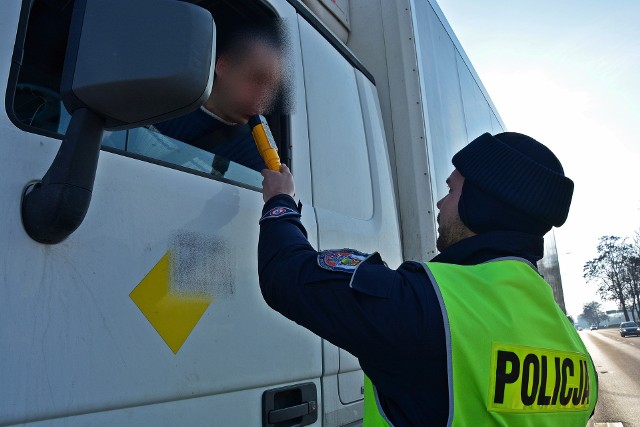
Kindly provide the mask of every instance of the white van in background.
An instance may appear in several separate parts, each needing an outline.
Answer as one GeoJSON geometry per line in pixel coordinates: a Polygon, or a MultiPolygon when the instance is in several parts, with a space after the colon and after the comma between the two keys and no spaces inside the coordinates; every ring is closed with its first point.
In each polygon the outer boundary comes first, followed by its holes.
{"type": "MultiPolygon", "coordinates": [[[[190,39],[207,41],[206,24],[180,27],[179,22],[203,22],[202,8],[212,15],[217,27],[234,18],[252,21],[282,18],[289,43],[287,53],[291,64],[291,112],[267,117],[283,159],[295,174],[297,194],[304,206],[302,219],[314,248],[352,247],[365,252],[379,251],[391,268],[408,259],[428,259],[435,255],[435,203],[444,193],[453,153],[483,132],[500,133],[505,127],[435,0],[192,0],[188,4],[172,0],[5,0],[0,5],[0,91],[6,95],[0,116],[0,425],[57,426],[358,426],[362,419],[363,375],[356,358],[269,309],[260,295],[257,272],[258,221],[262,206],[261,174],[233,162],[224,178],[211,174],[212,154],[148,130],[148,117],[133,117],[142,110],[163,118],[198,107],[210,86],[210,64],[173,64],[170,59],[189,54],[190,39]],[[87,94],[88,119],[69,114],[62,103],[63,71],[71,60],[96,72],[83,74],[87,94]],[[167,72],[197,95],[191,99],[154,99],[143,89],[168,80],[167,72]],[[36,205],[28,203],[48,169],[79,197],[59,192],[36,205]],[[95,83],[119,76],[128,74],[128,96],[95,83]],[[99,57],[106,39],[117,39],[128,56],[99,57]],[[62,140],[88,152],[79,157],[58,153],[62,140]],[[98,134],[101,147],[93,180],[90,143],[98,134]],[[72,24],[73,9],[109,11],[98,13],[72,24]],[[57,214],[42,220],[50,203],[56,203],[72,224],[57,214]],[[154,38],[168,28],[175,32],[174,43],[163,44],[154,38]],[[148,58],[166,60],[161,72],[150,65],[148,58]],[[183,71],[191,66],[203,72],[199,80],[183,71]],[[185,53],[164,51],[183,43],[185,53]],[[75,40],[77,50],[67,49],[68,40],[75,40]],[[89,188],[76,183],[79,173],[89,188]],[[107,120],[97,113],[110,111],[107,120]]],[[[552,276],[558,269],[552,233],[542,267],[552,276]]],[[[553,290],[563,307],[559,274],[553,290]]]]}

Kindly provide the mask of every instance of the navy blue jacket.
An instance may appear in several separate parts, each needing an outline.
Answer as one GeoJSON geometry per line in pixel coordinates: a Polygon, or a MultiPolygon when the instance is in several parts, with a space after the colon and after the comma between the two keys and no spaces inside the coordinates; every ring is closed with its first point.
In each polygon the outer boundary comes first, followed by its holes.
{"type": "MultiPolygon", "coordinates": [[[[294,200],[289,195],[277,195],[265,204],[260,224],[258,263],[261,291],[268,305],[290,319],[356,356],[365,372],[376,386],[381,404],[390,421],[397,427],[446,425],[448,413],[448,391],[444,326],[440,308],[434,289],[422,267],[417,262],[405,262],[396,270],[386,267],[378,255],[371,256],[359,265],[355,274],[325,269],[318,264],[318,253],[309,243],[294,200]]],[[[543,255],[543,241],[540,237],[514,232],[490,232],[457,242],[431,261],[465,265],[478,264],[498,257],[520,256],[535,264],[543,255]]]]}

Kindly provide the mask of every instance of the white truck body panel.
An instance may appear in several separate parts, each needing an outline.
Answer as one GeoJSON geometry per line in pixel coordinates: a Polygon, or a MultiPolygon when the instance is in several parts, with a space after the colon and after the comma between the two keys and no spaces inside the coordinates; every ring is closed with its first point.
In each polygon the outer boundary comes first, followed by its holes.
{"type": "Polygon", "coordinates": [[[468,142],[484,132],[498,133],[504,129],[499,115],[435,1],[421,0],[402,0],[390,2],[381,0],[351,0],[351,33],[347,44],[370,71],[376,79],[391,161],[401,222],[404,259],[426,260],[435,255],[436,212],[435,203],[446,194],[444,182],[453,169],[450,158],[468,142]],[[384,55],[380,54],[382,46],[384,55]]]}

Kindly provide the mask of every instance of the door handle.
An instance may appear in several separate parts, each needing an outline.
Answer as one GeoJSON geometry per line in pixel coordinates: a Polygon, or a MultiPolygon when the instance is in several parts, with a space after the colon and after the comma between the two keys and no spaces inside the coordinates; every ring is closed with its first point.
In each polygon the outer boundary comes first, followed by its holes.
{"type": "Polygon", "coordinates": [[[311,424],[317,421],[318,415],[317,388],[314,383],[309,382],[265,391],[262,396],[263,404],[263,427],[284,427],[303,426],[311,424]]]}
{"type": "Polygon", "coordinates": [[[268,415],[270,425],[271,424],[275,424],[299,418],[312,413],[317,412],[317,402],[313,401],[305,402],[301,404],[281,409],[275,410],[270,411],[268,415]]]}

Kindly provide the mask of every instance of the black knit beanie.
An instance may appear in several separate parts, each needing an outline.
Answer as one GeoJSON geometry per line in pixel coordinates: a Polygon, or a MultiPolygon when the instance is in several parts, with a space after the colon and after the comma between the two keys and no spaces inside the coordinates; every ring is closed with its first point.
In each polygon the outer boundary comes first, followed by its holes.
{"type": "Polygon", "coordinates": [[[488,132],[479,136],[456,154],[451,161],[465,179],[458,208],[461,220],[468,228],[477,233],[497,230],[506,231],[518,231],[542,236],[554,226],[560,226],[566,221],[574,188],[573,181],[566,177],[558,159],[547,147],[532,138],[512,131],[491,136],[488,132]]]}

